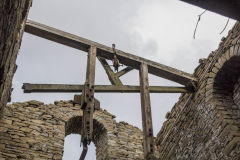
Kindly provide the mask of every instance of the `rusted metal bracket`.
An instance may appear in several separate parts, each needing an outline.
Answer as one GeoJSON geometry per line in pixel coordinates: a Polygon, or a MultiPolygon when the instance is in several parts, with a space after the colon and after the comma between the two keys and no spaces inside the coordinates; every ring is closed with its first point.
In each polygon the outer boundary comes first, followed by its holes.
{"type": "Polygon", "coordinates": [[[114,70],[118,72],[119,67],[120,65],[118,57],[117,59],[117,54],[115,48],[115,44],[112,44],[113,53],[114,53],[112,61],[113,63],[114,70]]]}

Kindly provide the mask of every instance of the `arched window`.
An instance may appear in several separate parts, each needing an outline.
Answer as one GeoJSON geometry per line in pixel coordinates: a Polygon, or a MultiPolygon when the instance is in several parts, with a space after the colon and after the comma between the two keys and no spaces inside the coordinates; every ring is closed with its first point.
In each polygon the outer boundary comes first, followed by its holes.
{"type": "MultiPolygon", "coordinates": [[[[107,155],[107,148],[104,146],[108,146],[107,135],[107,131],[102,123],[98,122],[95,118],[94,120],[94,124],[93,136],[93,142],[89,147],[88,153],[87,154],[86,159],[104,159],[107,155]],[[94,153],[94,149],[96,148],[96,150],[94,153]],[[95,157],[93,154],[93,153],[96,155],[95,157]]],[[[81,126],[82,117],[80,116],[76,116],[71,118],[66,122],[65,127],[65,137],[66,135],[65,141],[65,145],[68,145],[66,144],[69,140],[72,141],[77,141],[77,145],[81,146],[80,145],[80,142],[81,126]]],[[[74,156],[76,155],[73,156],[74,158],[78,156],[78,159],[82,152],[82,148],[81,150],[79,146],[78,148],[78,155],[74,156]]],[[[71,160],[66,157],[65,152],[63,158],[66,158],[67,160],[71,160]]],[[[75,150],[72,150],[72,154],[76,154],[73,151],[75,150]]]]}
{"type": "Polygon", "coordinates": [[[221,102],[224,107],[233,107],[233,109],[239,106],[240,102],[239,98],[240,98],[239,94],[240,76],[240,56],[234,56],[229,59],[229,60],[225,62],[217,74],[214,80],[213,91],[214,98],[221,102]]]}
{"type": "MultiPolygon", "coordinates": [[[[212,109],[213,115],[209,122],[213,121],[211,133],[213,138],[208,143],[209,146],[212,146],[216,145],[221,146],[216,149],[216,153],[221,153],[225,157],[236,159],[239,159],[240,135],[239,129],[240,105],[240,49],[239,45],[235,45],[230,47],[227,51],[218,58],[211,71],[209,74],[209,77],[207,81],[206,94],[206,101],[212,109]]],[[[217,156],[221,156],[220,154],[215,155],[217,156]]]]}
{"type": "MultiPolygon", "coordinates": [[[[67,136],[66,136],[64,140],[64,147],[63,160],[78,160],[82,152],[82,147],[80,147],[81,134],[71,134],[67,136]]],[[[88,151],[85,159],[88,160],[92,160],[96,159],[96,148],[94,144],[95,143],[91,143],[89,147],[88,146],[88,151]]]]}

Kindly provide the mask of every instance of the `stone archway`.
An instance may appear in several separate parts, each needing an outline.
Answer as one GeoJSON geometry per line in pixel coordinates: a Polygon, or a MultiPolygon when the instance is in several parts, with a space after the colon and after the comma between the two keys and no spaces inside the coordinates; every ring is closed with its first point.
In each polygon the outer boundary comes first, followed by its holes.
{"type": "MultiPolygon", "coordinates": [[[[61,160],[63,155],[64,139],[69,133],[81,133],[80,123],[82,114],[82,112],[79,105],[74,106],[72,101],[58,101],[53,104],[46,105],[41,102],[35,101],[27,101],[29,102],[18,103],[14,103],[5,107],[0,125],[0,158],[11,159],[38,159],[61,160]]],[[[96,155],[98,160],[109,159],[117,159],[121,160],[128,159],[137,159],[144,160],[143,147],[142,145],[143,141],[142,131],[136,127],[124,122],[117,123],[114,118],[116,117],[104,110],[99,110],[94,113],[94,141],[96,148],[96,155]]]]}
{"type": "MultiPolygon", "coordinates": [[[[112,119],[109,117],[103,115],[105,114],[99,114],[95,113],[94,115],[94,119],[93,142],[96,148],[96,159],[108,159],[109,155],[108,156],[109,143],[111,140],[111,138],[108,134],[108,131],[114,130],[115,127],[112,119]],[[113,125],[114,126],[110,126],[106,127],[107,124],[111,124],[112,123],[113,125]],[[100,123],[97,119],[101,120],[101,122],[100,123]]],[[[81,135],[81,128],[82,116],[77,116],[70,118],[65,124],[65,136],[67,136],[71,134],[77,134],[81,135]]],[[[112,140],[113,142],[114,140],[114,139],[112,140]]]]}
{"type": "Polygon", "coordinates": [[[206,90],[205,100],[206,102],[210,102],[215,96],[215,98],[218,96],[216,95],[220,93],[220,90],[232,90],[235,82],[239,76],[239,72],[240,53],[240,49],[239,44],[238,44],[228,48],[216,61],[214,65],[210,71],[208,75],[206,90]],[[219,90],[219,92],[216,91],[219,90]]]}
{"type": "Polygon", "coordinates": [[[215,124],[218,128],[219,132],[221,129],[217,142],[210,144],[213,145],[218,145],[224,148],[224,152],[221,158],[235,157],[233,158],[240,159],[239,153],[240,147],[240,133],[239,122],[238,120],[240,116],[240,106],[239,108],[240,100],[240,88],[239,90],[240,82],[240,49],[239,44],[236,45],[232,46],[228,49],[217,59],[215,64],[210,73],[209,72],[208,84],[206,87],[206,97],[205,101],[215,110],[216,116],[215,118],[220,119],[221,124],[215,124]]]}

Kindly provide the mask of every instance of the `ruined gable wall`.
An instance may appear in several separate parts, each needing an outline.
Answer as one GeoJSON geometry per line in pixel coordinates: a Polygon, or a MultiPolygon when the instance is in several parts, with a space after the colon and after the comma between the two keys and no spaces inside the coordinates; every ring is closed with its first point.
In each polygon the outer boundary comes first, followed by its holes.
{"type": "Polygon", "coordinates": [[[28,13],[32,2],[32,0],[13,0],[15,1],[7,0],[1,0],[0,5],[0,117],[1,115],[2,109],[6,106],[7,102],[11,101],[12,84],[12,80],[15,72],[17,68],[16,61],[17,56],[20,46],[28,13]]]}
{"type": "Polygon", "coordinates": [[[240,115],[240,47],[240,24],[238,21],[225,39],[224,37],[217,50],[211,53],[207,59],[200,59],[200,64],[196,69],[194,75],[198,78],[199,82],[197,90],[194,94],[182,94],[178,101],[173,108],[170,113],[167,114],[167,119],[159,133],[156,140],[161,159],[191,159],[198,160],[221,159],[240,159],[240,123],[239,119],[240,115]]]}
{"type": "MultiPolygon", "coordinates": [[[[63,151],[64,137],[72,133],[81,134],[81,120],[82,112],[79,105],[73,106],[72,101],[59,101],[54,104],[44,105],[43,103],[35,101],[31,101],[23,103],[14,103],[5,107],[3,114],[3,117],[0,121],[0,160],[15,159],[19,160],[24,159],[34,160],[47,159],[62,159],[63,151]]],[[[118,159],[122,160],[129,159],[138,159],[140,160],[144,158],[142,146],[143,139],[141,130],[124,122],[117,123],[114,119],[116,117],[104,110],[99,110],[94,112],[94,128],[93,141],[96,147],[96,156],[98,160],[109,159],[118,159]]]]}

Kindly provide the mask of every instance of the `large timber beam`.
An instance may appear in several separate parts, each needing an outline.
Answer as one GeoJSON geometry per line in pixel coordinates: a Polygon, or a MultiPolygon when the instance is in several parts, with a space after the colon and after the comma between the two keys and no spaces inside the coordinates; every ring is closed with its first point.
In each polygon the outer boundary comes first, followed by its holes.
{"type": "MultiPolygon", "coordinates": [[[[28,20],[26,24],[26,26],[25,31],[31,34],[62,44],[87,52],[91,45],[98,47],[97,48],[97,55],[106,59],[112,60],[114,54],[112,48],[78,36],[59,30],[39,23],[29,20],[28,20]]],[[[193,85],[192,84],[197,82],[197,79],[192,75],[176,69],[168,66],[151,61],[122,51],[116,49],[116,53],[120,62],[121,63],[127,66],[129,66],[135,69],[140,69],[139,67],[141,63],[143,63],[147,64],[149,73],[169,80],[179,83],[188,87],[193,87],[193,85]]]]}
{"type": "Polygon", "coordinates": [[[180,0],[191,4],[208,10],[222,15],[225,16],[232,18],[236,20],[240,20],[240,1],[238,0],[180,0]]]}
{"type": "MultiPolygon", "coordinates": [[[[84,85],[75,85],[55,84],[34,84],[24,83],[23,88],[25,93],[42,92],[82,92],[83,88],[84,90],[84,85]]],[[[94,90],[96,92],[104,93],[108,92],[124,93],[139,93],[140,91],[140,86],[134,86],[124,85],[120,86],[110,85],[95,85],[94,90]]],[[[182,87],[178,87],[160,86],[150,86],[149,89],[150,93],[187,93],[192,92],[186,89],[188,88],[182,87]]]]}

